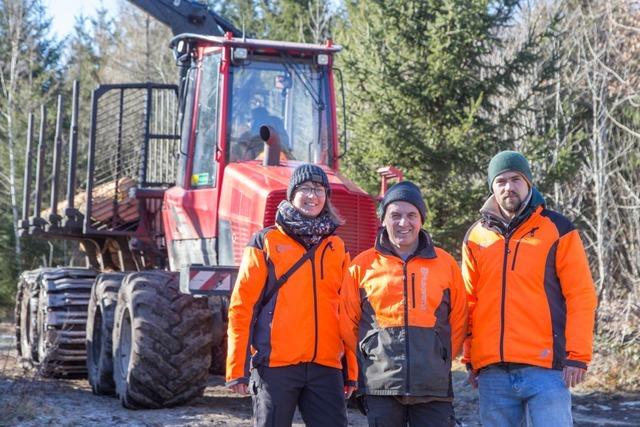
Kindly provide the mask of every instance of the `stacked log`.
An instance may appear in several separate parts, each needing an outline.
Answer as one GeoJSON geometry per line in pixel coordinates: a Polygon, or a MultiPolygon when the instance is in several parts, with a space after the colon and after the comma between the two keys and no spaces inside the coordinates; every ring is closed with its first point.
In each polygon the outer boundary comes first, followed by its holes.
{"type": "MultiPolygon", "coordinates": [[[[129,177],[124,177],[117,180],[107,182],[97,186],[93,190],[92,199],[91,220],[108,225],[116,225],[129,223],[137,220],[139,216],[138,204],[139,202],[135,195],[136,181],[129,177]]],[[[75,208],[82,212],[86,212],[87,202],[87,193],[84,191],[75,195],[74,200],[75,208]]],[[[57,207],[57,211],[59,215],[63,214],[68,205],[66,199],[58,203],[57,207]]],[[[41,216],[47,220],[51,212],[50,208],[41,211],[41,216]]]]}

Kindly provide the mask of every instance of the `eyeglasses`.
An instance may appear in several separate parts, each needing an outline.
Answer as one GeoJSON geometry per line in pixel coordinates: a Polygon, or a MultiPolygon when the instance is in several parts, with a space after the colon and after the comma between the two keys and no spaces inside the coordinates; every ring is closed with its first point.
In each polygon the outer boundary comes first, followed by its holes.
{"type": "Polygon", "coordinates": [[[296,192],[301,192],[304,196],[308,197],[312,195],[314,195],[318,197],[322,197],[326,196],[326,189],[323,187],[314,187],[302,186],[297,188],[296,192]]]}

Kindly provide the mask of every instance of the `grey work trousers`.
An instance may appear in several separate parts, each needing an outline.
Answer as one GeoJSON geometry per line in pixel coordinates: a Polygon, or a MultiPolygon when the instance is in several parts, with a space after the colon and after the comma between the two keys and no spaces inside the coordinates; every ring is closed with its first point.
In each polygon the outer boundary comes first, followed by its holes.
{"type": "Polygon", "coordinates": [[[296,406],[298,406],[305,425],[309,427],[347,427],[346,405],[344,397],[343,375],[340,369],[320,365],[313,363],[302,363],[281,367],[255,367],[251,372],[249,387],[253,403],[253,425],[257,427],[291,427],[296,406]]]}

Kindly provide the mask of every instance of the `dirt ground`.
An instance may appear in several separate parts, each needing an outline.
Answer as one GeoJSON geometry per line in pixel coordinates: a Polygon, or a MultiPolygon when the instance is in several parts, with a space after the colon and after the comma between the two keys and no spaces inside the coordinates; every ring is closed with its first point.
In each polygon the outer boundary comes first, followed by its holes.
{"type": "MultiPolygon", "coordinates": [[[[0,323],[0,426],[23,426],[27,427],[54,426],[124,426],[129,427],[182,426],[251,426],[251,398],[236,395],[223,388],[223,377],[211,376],[204,395],[187,406],[160,410],[141,410],[135,411],[124,409],[116,399],[93,395],[85,379],[55,380],[37,378],[16,366],[13,327],[10,323],[0,323]]],[[[578,389],[573,396],[573,412],[576,426],[640,426],[640,393],[618,394],[608,394],[586,389],[578,389]]],[[[458,366],[454,372],[454,382],[456,415],[462,426],[480,426],[477,411],[477,394],[465,381],[466,374],[458,366]]],[[[356,427],[367,426],[365,417],[355,409],[349,409],[349,425],[356,427]]],[[[304,426],[300,417],[296,415],[295,426],[304,426]]]]}

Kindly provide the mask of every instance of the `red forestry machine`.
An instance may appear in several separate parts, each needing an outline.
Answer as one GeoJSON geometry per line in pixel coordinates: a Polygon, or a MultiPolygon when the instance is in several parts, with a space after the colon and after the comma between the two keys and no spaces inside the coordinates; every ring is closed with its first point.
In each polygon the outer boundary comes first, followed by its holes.
{"type": "Polygon", "coordinates": [[[342,151],[337,124],[333,57],[341,47],[248,39],[228,22],[199,3],[172,0],[130,0],[173,29],[176,36],[170,41],[181,71],[180,86],[150,83],[102,85],[93,91],[86,183],[76,186],[78,150],[78,84],[74,85],[68,147],[62,139],[62,101],[59,97],[52,160],[48,160],[44,111],[43,107],[37,148],[33,140],[34,122],[30,117],[22,217],[19,226],[25,238],[78,240],[87,260],[87,267],[63,266],[23,272],[19,280],[15,313],[18,352],[22,362],[49,376],[87,375],[95,394],[115,394],[127,408],[159,408],[182,404],[202,393],[209,371],[223,371],[228,298],[243,250],[253,232],[273,224],[276,208],[285,195],[292,169],[305,161],[320,165],[328,173],[334,204],[348,223],[337,230],[353,256],[372,244],[378,223],[372,198],[337,172],[342,151]],[[68,170],[60,170],[64,147],[68,153],[68,170]],[[66,197],[62,200],[60,175],[66,175],[66,197]],[[44,189],[45,177],[50,177],[51,189],[44,189]],[[50,205],[42,207],[44,196],[50,196],[50,205]],[[48,162],[53,170],[44,174],[48,162]],[[32,178],[32,157],[36,165],[32,178]]]}

